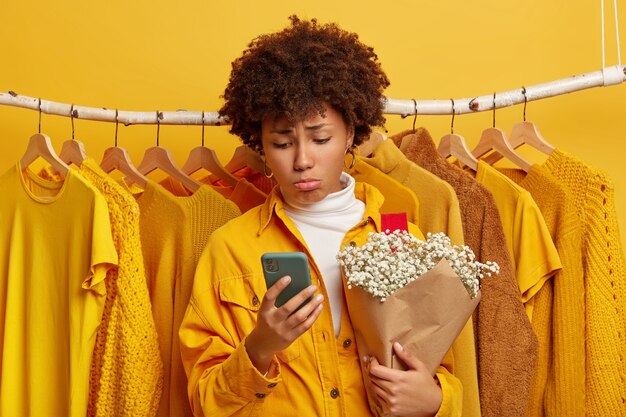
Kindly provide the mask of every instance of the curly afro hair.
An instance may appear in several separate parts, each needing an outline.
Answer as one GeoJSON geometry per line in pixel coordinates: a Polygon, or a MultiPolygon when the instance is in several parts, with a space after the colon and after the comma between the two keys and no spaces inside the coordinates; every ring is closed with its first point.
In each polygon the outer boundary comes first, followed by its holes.
{"type": "Polygon", "coordinates": [[[240,137],[244,144],[257,151],[262,151],[261,136],[261,121],[267,116],[285,114],[292,120],[302,120],[316,111],[323,115],[323,101],[331,106],[342,115],[346,124],[354,130],[354,145],[360,145],[371,134],[371,126],[382,126],[385,121],[383,114],[384,105],[382,92],[390,84],[372,48],[360,42],[357,34],[344,31],[335,24],[318,24],[316,18],[306,22],[294,15],[290,17],[291,25],[279,32],[262,35],[254,39],[240,57],[233,61],[229,82],[223,95],[225,103],[218,113],[232,123],[230,132],[240,137]]]}

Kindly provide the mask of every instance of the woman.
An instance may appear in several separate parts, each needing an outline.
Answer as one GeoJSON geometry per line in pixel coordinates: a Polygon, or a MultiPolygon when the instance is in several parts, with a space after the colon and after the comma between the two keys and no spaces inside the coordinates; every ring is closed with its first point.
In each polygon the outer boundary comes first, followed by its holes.
{"type": "MultiPolygon", "coordinates": [[[[342,290],[341,273],[335,255],[347,243],[364,244],[368,232],[379,232],[382,197],[376,188],[356,182],[342,170],[354,160],[353,149],[369,136],[372,126],[384,124],[382,92],[389,83],[372,49],[360,43],[356,34],[345,32],[333,24],[324,25],[291,17],[291,28],[255,39],[241,57],[236,60],[224,96],[226,102],[220,112],[232,122],[231,132],[241,137],[243,142],[264,155],[267,176],[272,176],[278,184],[265,202],[214,232],[200,260],[187,313],[180,330],[181,349],[188,378],[188,391],[192,408],[196,416],[371,416],[364,384],[364,373],[383,408],[398,416],[460,415],[461,389],[446,356],[434,379],[418,359],[394,345],[395,354],[409,366],[406,372],[380,366],[375,359],[359,358],[342,290]],[[304,251],[308,256],[313,284],[279,308],[273,306],[277,297],[291,279],[287,276],[266,290],[260,259],[263,252],[304,251]],[[312,300],[292,314],[310,296],[312,300]]],[[[409,225],[414,233],[421,235],[415,225],[409,225]]]]}

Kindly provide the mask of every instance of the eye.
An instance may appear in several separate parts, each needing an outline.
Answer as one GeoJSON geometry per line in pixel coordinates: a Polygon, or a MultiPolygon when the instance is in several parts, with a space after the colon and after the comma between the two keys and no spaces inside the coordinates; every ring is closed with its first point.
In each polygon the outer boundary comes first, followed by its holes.
{"type": "Polygon", "coordinates": [[[273,143],[272,146],[277,149],[285,149],[291,144],[287,142],[283,142],[285,143],[273,143]]]}
{"type": "Polygon", "coordinates": [[[332,137],[327,137],[329,138],[314,138],[313,141],[317,144],[323,144],[328,142],[331,138],[332,137]]]}

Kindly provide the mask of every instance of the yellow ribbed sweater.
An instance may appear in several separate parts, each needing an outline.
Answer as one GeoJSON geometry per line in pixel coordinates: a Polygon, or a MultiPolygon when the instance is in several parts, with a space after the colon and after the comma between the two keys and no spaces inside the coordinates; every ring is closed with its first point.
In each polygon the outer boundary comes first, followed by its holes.
{"type": "Polygon", "coordinates": [[[585,366],[586,370],[586,415],[599,417],[626,416],[626,270],[624,264],[624,254],[620,239],[615,209],[614,190],[613,184],[603,171],[589,165],[558,149],[549,156],[544,165],[560,182],[569,188],[583,228],[582,256],[584,269],[585,290],[586,346],[585,366]]]}
{"type": "Polygon", "coordinates": [[[145,276],[139,231],[139,208],[133,197],[103,171],[94,160],[89,158],[81,163],[79,173],[101,192],[107,202],[114,244],[119,258],[119,267],[109,269],[105,281],[107,294],[101,323],[97,335],[91,365],[88,416],[101,416],[132,417],[156,415],[162,390],[163,369],[145,276]]]}
{"type": "Polygon", "coordinates": [[[532,326],[539,339],[539,353],[531,390],[528,417],[552,416],[585,417],[585,333],[583,264],[581,255],[582,233],[581,225],[569,190],[555,179],[545,167],[533,165],[527,174],[521,169],[501,169],[502,172],[530,192],[541,212],[559,253],[563,268],[555,274],[552,280],[547,281],[535,296],[532,326]]]}

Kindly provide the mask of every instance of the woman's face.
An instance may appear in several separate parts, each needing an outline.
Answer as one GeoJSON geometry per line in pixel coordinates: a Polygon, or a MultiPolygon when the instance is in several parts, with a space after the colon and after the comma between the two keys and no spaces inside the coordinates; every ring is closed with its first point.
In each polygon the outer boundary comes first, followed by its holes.
{"type": "Polygon", "coordinates": [[[291,200],[304,204],[317,202],[325,198],[328,194],[341,190],[339,178],[343,169],[345,153],[353,143],[353,133],[346,124],[340,114],[331,107],[324,103],[325,113],[324,117],[317,113],[313,116],[304,120],[292,122],[285,116],[267,117],[262,121],[262,142],[267,165],[271,170],[284,195],[291,200]]]}

